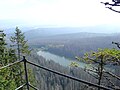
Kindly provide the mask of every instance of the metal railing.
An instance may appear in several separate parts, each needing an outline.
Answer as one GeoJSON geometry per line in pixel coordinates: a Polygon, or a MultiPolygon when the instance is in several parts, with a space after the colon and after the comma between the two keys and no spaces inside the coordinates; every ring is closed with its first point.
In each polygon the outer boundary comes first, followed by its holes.
{"type": "Polygon", "coordinates": [[[25,79],[25,84],[22,85],[15,89],[16,90],[18,90],[26,86],[27,86],[27,90],[30,90],[30,87],[36,90],[40,90],[39,89],[30,84],[28,79],[27,66],[26,64],[28,63],[29,64],[37,67],[45,70],[53,73],[59,75],[70,79],[73,80],[86,84],[86,85],[95,87],[100,89],[107,90],[111,90],[113,89],[100,85],[96,84],[83,80],[69,75],[56,71],[43,66],[37,64],[32,62],[25,59],[25,56],[23,56],[23,60],[14,62],[15,63],[12,63],[0,68],[0,70],[11,66],[22,62],[24,63],[25,79]]]}

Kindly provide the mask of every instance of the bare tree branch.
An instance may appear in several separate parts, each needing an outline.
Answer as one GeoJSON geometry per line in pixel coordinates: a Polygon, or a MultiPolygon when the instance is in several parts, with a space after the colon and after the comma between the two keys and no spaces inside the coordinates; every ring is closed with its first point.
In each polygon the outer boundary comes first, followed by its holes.
{"type": "Polygon", "coordinates": [[[116,6],[120,6],[120,2],[116,1],[118,2],[114,1],[113,2],[115,3],[111,4],[108,2],[100,2],[106,6],[106,8],[107,8],[115,12],[120,13],[120,11],[116,10],[111,7],[116,6]]]}
{"type": "MultiPolygon", "coordinates": [[[[119,49],[120,49],[120,44],[116,42],[112,42],[112,44],[116,44],[119,49]]],[[[119,10],[119,12],[120,12],[120,11],[119,10]]]]}
{"type": "Polygon", "coordinates": [[[98,79],[98,77],[92,74],[88,71],[84,70],[86,72],[93,77],[97,79],[98,79]]]}
{"type": "Polygon", "coordinates": [[[110,72],[104,71],[106,73],[112,76],[113,77],[118,78],[116,79],[120,80],[120,77],[110,72]]]}
{"type": "MultiPolygon", "coordinates": [[[[120,13],[120,11],[118,11],[114,9],[111,7],[105,7],[115,12],[120,13]]],[[[119,46],[119,48],[120,48],[120,47],[119,46]]]]}
{"type": "Polygon", "coordinates": [[[91,69],[85,69],[85,71],[88,71],[89,73],[89,71],[94,73],[98,73],[98,72],[91,69]]]}
{"type": "Polygon", "coordinates": [[[116,2],[113,4],[108,3],[110,2],[100,2],[105,5],[116,6],[120,6],[120,3],[116,3],[116,2]]]}
{"type": "Polygon", "coordinates": [[[118,86],[114,85],[114,83],[108,78],[106,76],[105,79],[110,82],[111,85],[109,85],[110,88],[117,90],[120,89],[120,87],[118,87],[118,86]],[[111,85],[113,85],[111,86],[111,85]],[[113,86],[113,87],[112,86],[113,86]]]}
{"type": "Polygon", "coordinates": [[[110,79],[111,78],[107,78],[109,77],[104,75],[104,78],[111,83],[112,86],[116,86],[115,85],[110,79]]]}

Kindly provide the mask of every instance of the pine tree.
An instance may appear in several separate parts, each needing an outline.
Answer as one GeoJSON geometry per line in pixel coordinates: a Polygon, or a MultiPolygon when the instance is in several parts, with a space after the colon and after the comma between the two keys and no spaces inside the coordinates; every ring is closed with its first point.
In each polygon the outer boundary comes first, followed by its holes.
{"type": "MultiPolygon", "coordinates": [[[[108,86],[112,88],[116,88],[117,86],[114,84],[116,83],[111,80],[113,78],[110,78],[111,76],[118,79],[119,81],[120,79],[120,77],[116,75],[105,67],[107,67],[107,65],[113,66],[115,65],[119,65],[118,60],[120,60],[120,51],[115,49],[98,49],[98,51],[94,52],[92,51],[88,53],[85,54],[84,57],[80,58],[81,57],[75,57],[79,60],[81,60],[87,63],[89,65],[85,67],[85,71],[87,72],[98,80],[97,84],[100,85],[102,84],[103,86],[103,84],[108,86]],[[107,82],[110,84],[105,83],[107,82]]],[[[100,88],[97,89],[100,90],[100,88]]]]}
{"type": "MultiPolygon", "coordinates": [[[[2,69],[0,69],[0,90],[14,90],[18,87],[24,83],[24,77],[23,79],[24,74],[23,74],[24,72],[22,63],[18,63],[20,64],[15,65],[2,69]]],[[[0,67],[2,67],[8,65],[10,63],[12,63],[18,60],[18,58],[19,58],[20,61],[20,58],[18,56],[18,53],[16,56],[16,52],[15,48],[11,48],[9,47],[8,49],[7,43],[6,45],[5,38],[6,36],[2,30],[0,30],[0,67]]],[[[30,53],[29,49],[28,51],[26,50],[28,47],[26,43],[26,42],[28,42],[23,39],[26,37],[22,36],[22,39],[17,41],[18,45],[19,44],[18,48],[19,47],[18,49],[20,50],[20,55],[22,51],[22,53],[28,53],[26,54],[30,53]],[[18,43],[19,42],[21,43],[18,43]]],[[[20,36],[16,37],[19,38],[19,37],[20,36]]]]}
{"type": "MultiPolygon", "coordinates": [[[[16,83],[15,78],[12,78],[16,76],[15,75],[11,73],[17,73],[12,70],[13,69],[17,68],[15,66],[13,67],[2,69],[0,71],[0,90],[9,90],[10,87],[12,89],[10,90],[14,90],[15,89],[17,84],[16,83]]],[[[10,63],[15,61],[16,60],[15,56],[15,52],[14,55],[12,54],[11,53],[12,50],[9,49],[5,46],[7,45],[5,41],[5,36],[6,36],[2,30],[0,30],[0,67],[2,67],[10,63]]]]}
{"type": "Polygon", "coordinates": [[[14,37],[10,37],[12,38],[10,39],[13,44],[14,42],[14,45],[12,45],[17,47],[18,60],[22,59],[21,58],[21,55],[27,55],[25,54],[29,55],[30,53],[29,46],[27,45],[27,41],[25,39],[24,33],[22,33],[20,29],[17,27],[16,26],[15,32],[15,36],[14,37]]]}
{"type": "MultiPolygon", "coordinates": [[[[16,26],[15,32],[15,36],[11,36],[11,38],[10,39],[13,44],[12,46],[13,46],[15,50],[16,48],[17,54],[18,61],[19,60],[23,59],[21,57],[21,56],[28,55],[30,55],[31,50],[29,50],[29,47],[27,43],[27,40],[25,40],[24,32],[23,34],[22,31],[17,27],[16,26]]],[[[24,80],[23,76],[24,77],[23,75],[24,73],[23,67],[20,63],[19,66],[19,67],[21,75],[20,74],[21,78],[21,84],[23,84],[24,80]]],[[[34,79],[34,75],[30,75],[33,74],[31,69],[28,69],[28,71],[30,79],[29,78],[30,82],[32,78],[33,79],[32,83],[35,83],[33,82],[35,78],[34,79]]]]}
{"type": "Polygon", "coordinates": [[[4,46],[6,46],[5,37],[6,36],[3,32],[3,30],[0,30],[0,62],[1,66],[4,66],[6,64],[3,62],[6,62],[2,59],[4,59],[6,51],[6,47],[4,46]]]}
{"type": "MultiPolygon", "coordinates": [[[[23,33],[22,33],[20,29],[17,28],[19,27],[16,27],[15,32],[15,36],[11,36],[10,41],[11,39],[11,42],[15,45],[10,45],[14,47],[14,48],[17,52],[17,59],[20,60],[21,60],[21,55],[24,54],[28,53],[29,52],[28,48],[29,48],[27,44],[27,41],[25,41],[25,37],[23,33]]],[[[24,72],[23,65],[20,63],[18,67],[18,70],[20,70],[20,74],[19,72],[21,79],[21,83],[22,85],[24,81],[23,76],[24,72]]]]}

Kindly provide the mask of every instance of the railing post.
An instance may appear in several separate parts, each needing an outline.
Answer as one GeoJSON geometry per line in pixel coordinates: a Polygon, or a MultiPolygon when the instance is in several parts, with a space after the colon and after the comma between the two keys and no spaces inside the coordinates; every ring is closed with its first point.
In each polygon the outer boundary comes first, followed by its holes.
{"type": "Polygon", "coordinates": [[[26,82],[27,90],[29,90],[29,87],[28,76],[26,64],[27,59],[26,61],[25,56],[23,56],[24,68],[25,72],[25,76],[26,82]]]}

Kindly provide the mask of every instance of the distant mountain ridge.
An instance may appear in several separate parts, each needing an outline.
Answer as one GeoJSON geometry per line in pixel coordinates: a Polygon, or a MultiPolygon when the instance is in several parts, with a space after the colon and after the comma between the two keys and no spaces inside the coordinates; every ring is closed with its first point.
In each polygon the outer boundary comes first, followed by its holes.
{"type": "Polygon", "coordinates": [[[74,58],[76,55],[79,56],[83,56],[85,52],[95,51],[99,48],[103,49],[104,48],[117,48],[116,45],[112,44],[113,40],[115,42],[120,42],[120,33],[118,34],[108,34],[92,33],[85,33],[81,32],[83,33],[78,33],[66,34],[56,35],[45,37],[39,37],[39,36],[35,38],[28,39],[29,43],[30,46],[31,44],[31,46],[40,48],[41,47],[46,47],[48,51],[54,54],[58,55],[63,56],[74,59],[74,58]]]}
{"type": "MultiPolygon", "coordinates": [[[[111,32],[106,33],[102,32],[102,31],[106,31],[106,32],[110,30],[110,31],[116,29],[118,30],[119,28],[117,27],[113,28],[112,26],[108,28],[107,27],[109,26],[106,26],[106,28],[103,26],[99,27],[101,26],[97,26],[93,27],[84,27],[72,28],[74,27],[70,28],[71,27],[67,28],[69,27],[54,28],[42,28],[28,27],[18,28],[23,31],[21,32],[24,32],[25,35],[27,40],[31,41],[35,40],[39,40],[43,38],[46,38],[48,41],[49,37],[51,39],[67,39],[71,38],[72,39],[87,38],[96,37],[115,36],[119,36],[120,34],[120,33],[109,33],[111,32]],[[99,32],[101,31],[101,33],[98,33],[99,30],[99,32]]],[[[12,35],[13,34],[10,34],[15,32],[15,28],[9,28],[11,29],[6,29],[5,32],[6,33],[8,34],[8,37],[12,35]]]]}
{"type": "MultiPolygon", "coordinates": [[[[21,31],[22,30],[24,32],[30,31],[31,32],[35,31],[40,30],[43,32],[44,31],[45,32],[49,32],[49,34],[54,33],[54,34],[58,34],[59,31],[59,34],[62,34],[70,32],[71,33],[83,32],[98,33],[116,33],[120,32],[120,26],[118,25],[103,25],[91,26],[77,27],[49,27],[45,26],[47,27],[37,26],[22,26],[21,24],[21,27],[17,21],[16,25],[15,27],[11,27],[10,29],[10,26],[5,28],[2,28],[2,27],[4,23],[3,21],[2,25],[0,22],[0,27],[1,25],[0,29],[2,29],[6,31],[6,33],[9,33],[7,34],[12,33],[13,33],[15,29],[15,28],[17,25],[21,31]],[[17,24],[18,23],[18,25],[17,24]]],[[[8,23],[10,23],[9,21],[8,23]]]]}
{"type": "MultiPolygon", "coordinates": [[[[112,34],[109,32],[107,34],[103,32],[102,31],[107,31],[105,32],[109,31],[109,30],[108,28],[98,27],[88,27],[74,28],[69,28],[65,27],[67,28],[42,28],[32,29],[26,32],[25,33],[26,37],[32,39],[33,38],[37,38],[37,37],[41,38],[51,36],[52,36],[67,35],[68,37],[68,34],[72,36],[72,34],[76,34],[76,36],[79,36],[80,32],[82,37],[82,35],[86,37],[89,36],[90,37],[95,36],[104,36],[108,35],[106,36],[111,35],[115,35],[113,34],[112,34]],[[102,33],[98,33],[98,31],[100,31],[101,29],[101,32],[102,33]],[[91,33],[91,36],[90,35],[91,33]]],[[[112,29],[116,29],[114,28],[111,28],[110,27],[110,32],[111,30],[115,31],[112,29]]],[[[119,28],[115,28],[117,29],[119,28]]]]}
{"type": "MultiPolygon", "coordinates": [[[[25,29],[28,31],[24,32],[25,34],[26,40],[28,40],[29,45],[32,47],[39,47],[37,48],[44,47],[45,47],[50,50],[48,51],[62,56],[64,55],[69,57],[74,58],[75,55],[82,55],[86,52],[93,50],[95,50],[95,51],[99,48],[110,48],[117,47],[111,43],[113,42],[111,41],[120,42],[120,33],[107,33],[109,34],[103,33],[89,32],[85,32],[85,27],[84,30],[81,28],[36,28],[38,29],[33,29],[29,30],[25,29]]],[[[90,28],[87,29],[91,30],[90,28]]],[[[94,28],[94,29],[98,30],[95,28],[94,28]]],[[[10,36],[9,34],[9,36],[8,39],[10,36]]]]}

